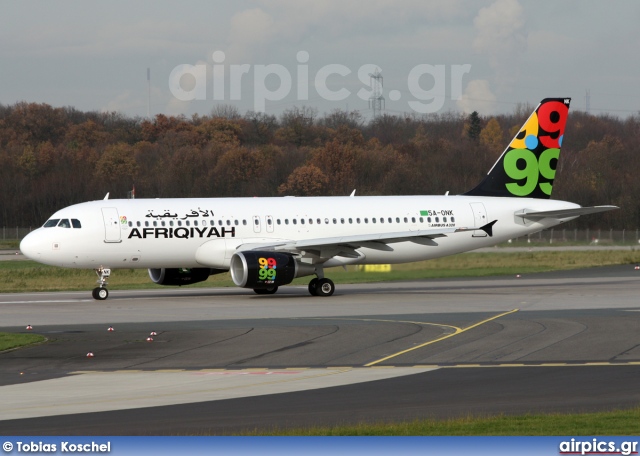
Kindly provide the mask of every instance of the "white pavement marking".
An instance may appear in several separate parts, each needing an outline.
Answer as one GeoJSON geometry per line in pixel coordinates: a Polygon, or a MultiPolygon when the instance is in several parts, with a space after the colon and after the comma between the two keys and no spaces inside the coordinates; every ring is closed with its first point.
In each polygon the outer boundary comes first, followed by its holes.
{"type": "Polygon", "coordinates": [[[259,369],[236,371],[128,372],[88,372],[56,379],[0,387],[0,420],[129,409],[210,401],[308,390],[353,384],[414,374],[435,370],[431,368],[347,368],[263,370],[259,369]]]}

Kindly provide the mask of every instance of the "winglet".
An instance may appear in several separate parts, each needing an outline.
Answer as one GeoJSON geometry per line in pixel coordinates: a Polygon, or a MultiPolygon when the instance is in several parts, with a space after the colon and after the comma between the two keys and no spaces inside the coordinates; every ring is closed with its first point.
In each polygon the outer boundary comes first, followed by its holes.
{"type": "Polygon", "coordinates": [[[498,221],[496,220],[493,221],[479,228],[486,233],[491,237],[493,236],[493,225],[498,221]]]}

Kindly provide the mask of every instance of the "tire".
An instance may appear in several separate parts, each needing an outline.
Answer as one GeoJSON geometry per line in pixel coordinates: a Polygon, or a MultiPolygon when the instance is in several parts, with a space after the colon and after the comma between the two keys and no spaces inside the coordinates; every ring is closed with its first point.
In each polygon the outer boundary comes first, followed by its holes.
{"type": "Polygon", "coordinates": [[[317,284],[319,279],[315,278],[314,278],[309,282],[308,289],[309,293],[313,296],[318,296],[317,289],[316,291],[317,284]]]}
{"type": "Polygon", "coordinates": [[[317,281],[316,290],[317,296],[327,297],[332,295],[335,290],[335,285],[330,279],[325,278],[317,281]]]}
{"type": "Polygon", "coordinates": [[[97,300],[105,300],[108,298],[109,294],[107,288],[102,287],[98,287],[93,289],[92,293],[92,297],[97,300]]]}

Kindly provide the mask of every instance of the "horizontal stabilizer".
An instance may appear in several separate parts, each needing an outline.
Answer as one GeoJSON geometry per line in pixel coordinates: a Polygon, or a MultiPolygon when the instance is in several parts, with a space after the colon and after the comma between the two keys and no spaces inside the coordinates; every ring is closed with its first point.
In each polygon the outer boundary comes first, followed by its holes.
{"type": "Polygon", "coordinates": [[[531,219],[554,218],[559,218],[578,217],[578,216],[596,213],[617,209],[618,209],[618,206],[607,205],[603,206],[583,207],[546,211],[536,211],[525,209],[515,214],[517,216],[524,218],[531,219]]]}

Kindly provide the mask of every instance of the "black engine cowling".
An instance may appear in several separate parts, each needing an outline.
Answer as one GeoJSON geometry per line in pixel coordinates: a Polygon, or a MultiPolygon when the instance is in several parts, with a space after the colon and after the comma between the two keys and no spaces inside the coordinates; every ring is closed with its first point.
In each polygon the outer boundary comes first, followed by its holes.
{"type": "Polygon", "coordinates": [[[158,268],[154,269],[148,269],[149,275],[153,282],[160,285],[187,285],[205,281],[212,272],[210,268],[193,268],[189,269],[183,268],[158,268]]]}
{"type": "Polygon", "coordinates": [[[231,259],[230,268],[231,275],[234,282],[237,286],[256,289],[262,289],[289,284],[296,276],[297,264],[292,255],[283,253],[252,251],[247,251],[234,254],[231,259]]]}

